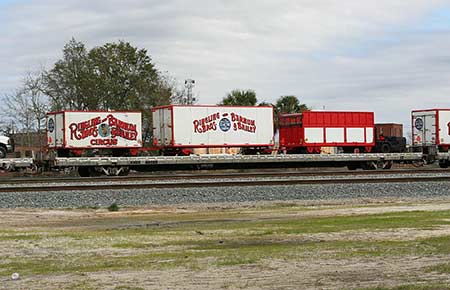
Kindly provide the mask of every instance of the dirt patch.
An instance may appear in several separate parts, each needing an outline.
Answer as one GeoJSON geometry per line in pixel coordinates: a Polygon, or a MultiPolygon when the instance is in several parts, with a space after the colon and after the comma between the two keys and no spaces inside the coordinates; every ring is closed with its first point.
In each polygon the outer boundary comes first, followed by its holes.
{"type": "Polygon", "coordinates": [[[347,231],[332,233],[324,233],[304,235],[302,236],[311,238],[312,240],[331,241],[338,241],[342,240],[353,241],[413,241],[415,240],[436,237],[450,236],[450,226],[441,226],[435,229],[421,230],[407,228],[398,228],[394,230],[384,231],[373,231],[369,232],[361,231],[347,231]]]}
{"type": "MultiPolygon", "coordinates": [[[[307,217],[379,214],[393,212],[418,211],[437,211],[450,209],[450,199],[429,199],[425,201],[416,199],[394,199],[390,198],[373,200],[367,199],[362,200],[354,199],[347,200],[307,201],[265,202],[243,203],[193,204],[170,207],[156,207],[124,208],[117,212],[110,212],[105,209],[77,209],[63,210],[41,209],[0,209],[0,228],[35,227],[50,225],[67,227],[79,224],[80,226],[97,225],[99,220],[106,221],[110,220],[115,226],[122,223],[127,224],[127,218],[134,220],[140,217],[149,218],[169,214],[182,214],[218,211],[237,210],[237,216],[240,212],[242,216],[249,215],[245,220],[270,218],[271,219],[289,216],[307,217]]],[[[213,215],[206,219],[214,220],[213,215]]]]}
{"type": "MultiPolygon", "coordinates": [[[[116,212],[109,212],[105,209],[97,210],[82,209],[78,210],[30,210],[24,209],[0,210],[0,258],[5,264],[19,256],[41,258],[74,255],[87,256],[94,253],[96,257],[118,257],[149,252],[149,249],[163,250],[169,253],[179,251],[182,245],[164,245],[164,242],[195,238],[180,236],[170,232],[169,240],[164,236],[140,237],[132,242],[137,245],[127,245],[130,241],[127,237],[94,236],[81,244],[76,237],[66,236],[58,237],[58,233],[87,232],[95,233],[95,229],[112,230],[119,233],[123,229],[139,229],[153,223],[171,223],[181,228],[203,221],[218,222],[263,221],[317,217],[353,216],[414,211],[424,211],[428,212],[450,210],[450,200],[429,200],[421,203],[417,200],[391,200],[357,203],[353,201],[346,205],[341,201],[334,203],[303,202],[239,204],[195,205],[185,205],[174,207],[126,208],[116,212]],[[35,240],[31,235],[39,235],[35,240]]],[[[0,277],[0,289],[115,289],[120,286],[147,289],[344,289],[384,286],[389,287],[411,283],[426,285],[430,283],[450,283],[450,275],[424,271],[425,267],[448,262],[450,257],[439,253],[427,256],[397,255],[393,257],[380,256],[336,258],[311,251],[293,258],[265,257],[261,261],[234,265],[219,266],[214,257],[199,258],[200,263],[207,266],[198,268],[194,265],[174,266],[162,269],[123,270],[75,272],[68,274],[23,275],[19,281],[13,281],[8,277],[0,277]]],[[[358,241],[375,243],[385,241],[413,241],[430,238],[450,236],[450,226],[445,224],[428,228],[402,228],[375,230],[358,229],[330,232],[287,234],[283,237],[291,243],[302,246],[303,241],[316,242],[358,241]]],[[[226,236],[233,231],[229,229],[218,229],[212,233],[217,236],[226,236]]],[[[195,237],[206,243],[212,238],[199,231],[195,237]]],[[[271,234],[266,240],[277,239],[277,235],[271,234]]],[[[165,261],[170,261],[171,257],[165,257],[165,261]]]]}
{"type": "Polygon", "coordinates": [[[87,284],[96,289],[114,289],[118,286],[123,286],[147,289],[184,289],[188,290],[209,289],[344,289],[367,287],[392,287],[407,282],[426,285],[438,279],[443,283],[450,283],[450,277],[434,273],[424,273],[420,270],[425,267],[446,261],[445,257],[426,258],[416,257],[407,257],[400,259],[394,259],[387,261],[381,259],[375,260],[354,259],[350,260],[318,260],[314,259],[291,262],[277,260],[267,261],[261,266],[248,265],[219,268],[212,267],[204,271],[199,271],[182,268],[176,268],[169,271],[128,271],[98,272],[81,275],[82,274],[26,277],[18,281],[3,280],[3,285],[8,289],[65,289],[69,287],[77,288],[87,284]]]}

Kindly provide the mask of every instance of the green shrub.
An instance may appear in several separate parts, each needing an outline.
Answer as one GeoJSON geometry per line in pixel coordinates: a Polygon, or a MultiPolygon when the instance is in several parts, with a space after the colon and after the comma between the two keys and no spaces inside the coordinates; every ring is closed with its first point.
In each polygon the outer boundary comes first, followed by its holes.
{"type": "Polygon", "coordinates": [[[107,208],[109,212],[110,211],[119,211],[119,207],[115,201],[114,203],[113,203],[107,208]]]}

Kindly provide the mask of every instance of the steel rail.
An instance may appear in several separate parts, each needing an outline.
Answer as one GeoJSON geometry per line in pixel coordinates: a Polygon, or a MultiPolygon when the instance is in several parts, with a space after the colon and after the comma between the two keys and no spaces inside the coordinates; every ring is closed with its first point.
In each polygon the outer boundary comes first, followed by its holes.
{"type": "Polygon", "coordinates": [[[450,176],[416,177],[371,178],[357,178],[335,179],[288,179],[266,180],[238,181],[225,181],[219,182],[215,181],[201,182],[171,183],[163,183],[117,184],[97,184],[88,185],[84,184],[78,185],[27,186],[25,187],[4,187],[0,188],[0,193],[11,192],[37,192],[60,191],[81,191],[104,190],[135,189],[173,188],[188,188],[211,187],[232,187],[265,186],[297,185],[336,184],[387,183],[408,183],[441,182],[450,182],[450,176]]]}
{"type": "Polygon", "coordinates": [[[225,178],[229,179],[248,178],[294,176],[330,176],[379,175],[409,174],[432,173],[450,173],[449,169],[393,169],[387,170],[348,171],[350,170],[342,171],[287,171],[249,172],[193,173],[162,174],[150,175],[146,174],[142,175],[116,176],[82,177],[61,177],[31,178],[0,178],[0,184],[21,184],[44,183],[55,183],[78,182],[90,183],[110,181],[113,182],[115,181],[120,182],[125,181],[168,180],[193,179],[198,180],[202,179],[225,178]]]}

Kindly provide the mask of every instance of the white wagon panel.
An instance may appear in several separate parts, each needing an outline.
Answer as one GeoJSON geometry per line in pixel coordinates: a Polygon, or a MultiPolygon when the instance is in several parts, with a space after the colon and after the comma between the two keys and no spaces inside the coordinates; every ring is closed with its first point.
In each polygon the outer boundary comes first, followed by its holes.
{"type": "Polygon", "coordinates": [[[163,138],[162,134],[157,135],[158,128],[155,128],[155,143],[159,146],[188,147],[231,147],[254,146],[269,146],[273,145],[273,107],[244,107],[212,106],[175,106],[155,108],[153,115],[155,124],[168,129],[166,136],[170,131],[171,138],[163,138]],[[157,113],[162,110],[170,110],[171,118],[166,117],[168,113],[157,113]],[[171,140],[170,146],[164,139],[171,140]]]}
{"type": "Polygon", "coordinates": [[[438,123],[439,129],[438,127],[439,133],[439,144],[450,144],[450,111],[444,110],[446,111],[443,110],[439,111],[439,125],[438,123]]]}
{"type": "Polygon", "coordinates": [[[437,110],[425,110],[421,111],[412,111],[412,127],[413,135],[412,137],[414,146],[430,146],[435,145],[439,142],[437,137],[438,133],[437,128],[437,119],[438,117],[437,110]]]}
{"type": "Polygon", "coordinates": [[[347,140],[345,140],[349,143],[365,143],[365,128],[346,128],[347,140]]]}
{"type": "Polygon", "coordinates": [[[324,141],[324,132],[323,128],[305,128],[304,131],[305,139],[305,143],[323,143],[324,141]]]}
{"type": "Polygon", "coordinates": [[[49,144],[57,148],[75,149],[94,148],[137,148],[142,147],[142,121],[140,112],[131,112],[73,111],[65,111],[58,113],[49,113],[47,119],[48,120],[47,127],[48,132],[52,138],[57,141],[48,140],[49,144]],[[53,117],[54,115],[54,133],[49,131],[52,127],[53,117]]]}
{"type": "Polygon", "coordinates": [[[326,143],[341,143],[345,142],[344,128],[326,128],[326,143]]]}

